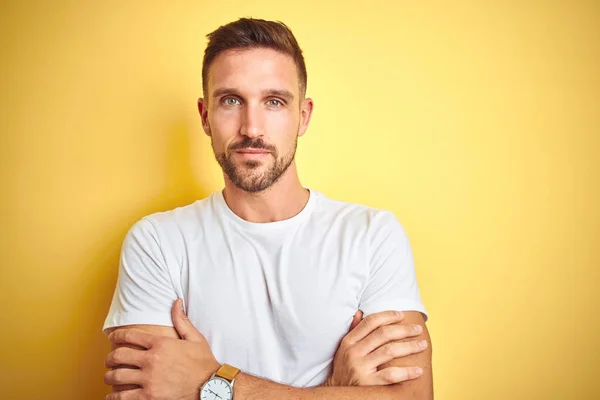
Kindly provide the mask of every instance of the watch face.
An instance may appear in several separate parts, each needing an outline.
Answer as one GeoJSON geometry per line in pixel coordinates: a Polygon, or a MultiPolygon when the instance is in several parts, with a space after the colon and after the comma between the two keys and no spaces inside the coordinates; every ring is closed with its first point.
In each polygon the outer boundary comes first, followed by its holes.
{"type": "Polygon", "coordinates": [[[200,400],[233,400],[233,390],[231,384],[226,380],[222,378],[218,377],[213,377],[205,383],[201,389],[200,394],[200,400]]]}

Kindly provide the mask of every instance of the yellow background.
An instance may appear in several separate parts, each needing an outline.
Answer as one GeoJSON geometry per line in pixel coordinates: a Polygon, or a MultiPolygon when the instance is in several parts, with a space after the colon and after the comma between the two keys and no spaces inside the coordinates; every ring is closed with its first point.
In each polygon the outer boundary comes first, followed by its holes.
{"type": "Polygon", "coordinates": [[[406,228],[413,246],[422,295],[429,312],[433,343],[436,399],[600,399],[598,384],[600,345],[599,313],[600,175],[600,4],[596,1],[300,1],[45,1],[1,1],[0,23],[1,290],[2,320],[0,388],[2,399],[100,399],[108,391],[102,381],[107,342],[100,330],[113,292],[121,243],[128,228],[143,215],[190,203],[220,188],[223,181],[196,113],[196,99],[201,93],[201,65],[206,33],[243,15],[283,21],[293,29],[304,51],[308,68],[308,93],[317,103],[308,135],[301,139],[297,158],[303,184],[339,199],[393,210],[406,228]]]}

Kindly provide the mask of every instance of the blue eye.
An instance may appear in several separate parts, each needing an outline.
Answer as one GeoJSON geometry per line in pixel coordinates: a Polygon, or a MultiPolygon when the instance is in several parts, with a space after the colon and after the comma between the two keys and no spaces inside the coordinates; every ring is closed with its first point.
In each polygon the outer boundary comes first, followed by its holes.
{"type": "Polygon", "coordinates": [[[268,101],[268,105],[275,107],[278,107],[282,105],[282,102],[280,100],[274,99],[272,99],[268,101]]]}
{"type": "Polygon", "coordinates": [[[226,97],[228,98],[223,99],[223,102],[227,105],[231,106],[239,104],[239,102],[236,98],[230,97],[226,97]]]}

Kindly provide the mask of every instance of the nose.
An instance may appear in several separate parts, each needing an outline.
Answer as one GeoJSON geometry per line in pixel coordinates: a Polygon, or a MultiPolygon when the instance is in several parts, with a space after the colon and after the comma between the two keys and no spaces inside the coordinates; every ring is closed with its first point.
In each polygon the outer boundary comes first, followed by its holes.
{"type": "Polygon", "coordinates": [[[247,106],[243,108],[241,121],[240,134],[252,138],[258,137],[263,135],[264,129],[263,122],[263,114],[261,109],[259,105],[247,104],[247,106]]]}

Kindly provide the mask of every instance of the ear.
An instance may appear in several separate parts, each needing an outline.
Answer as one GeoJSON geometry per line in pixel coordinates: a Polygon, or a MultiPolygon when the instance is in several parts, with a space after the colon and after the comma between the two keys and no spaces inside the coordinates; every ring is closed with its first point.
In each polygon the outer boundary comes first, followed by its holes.
{"type": "Polygon", "coordinates": [[[314,106],[314,101],[310,98],[306,98],[301,102],[300,111],[300,124],[298,134],[298,136],[303,136],[306,131],[308,127],[312,114],[314,106]]]}
{"type": "Polygon", "coordinates": [[[199,97],[198,102],[198,109],[201,119],[203,128],[207,136],[211,136],[211,132],[210,125],[208,121],[208,104],[205,99],[199,97]]]}

